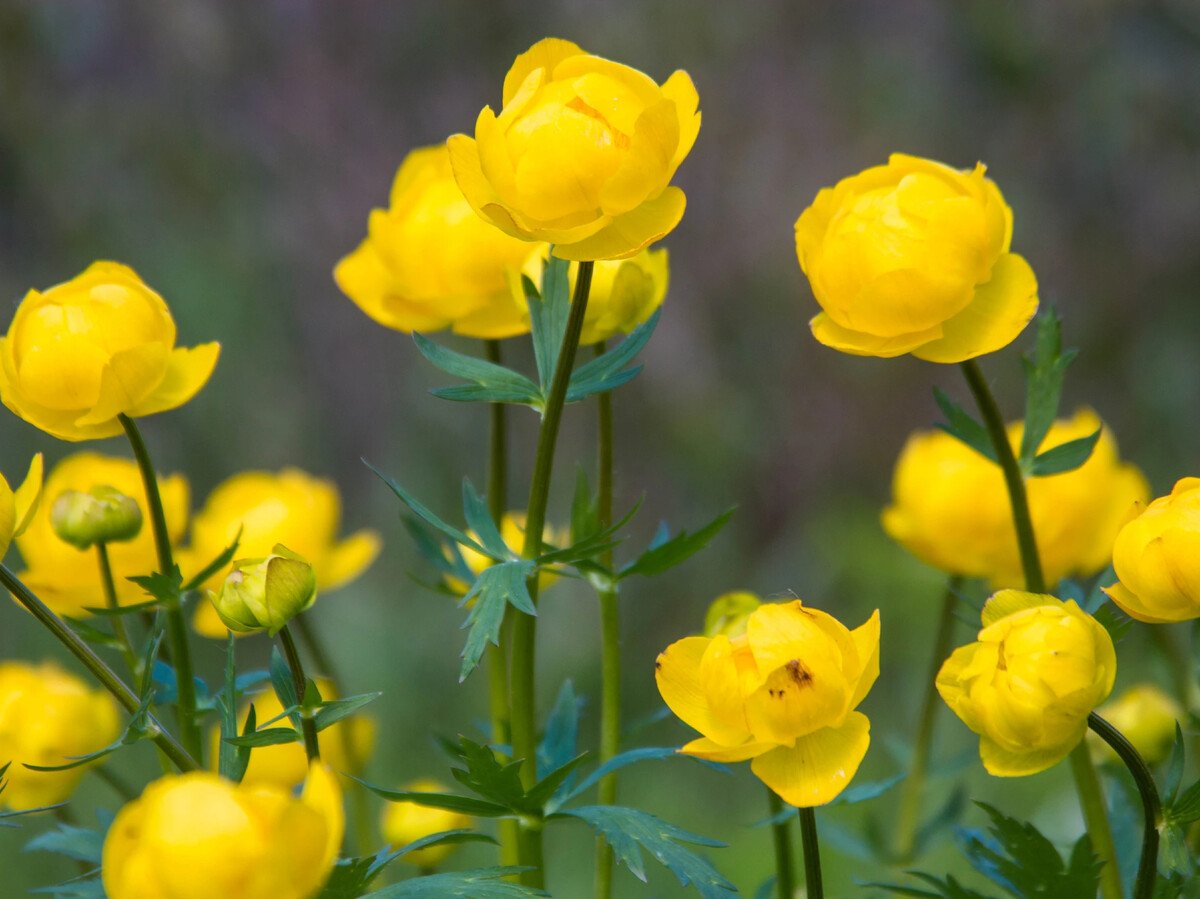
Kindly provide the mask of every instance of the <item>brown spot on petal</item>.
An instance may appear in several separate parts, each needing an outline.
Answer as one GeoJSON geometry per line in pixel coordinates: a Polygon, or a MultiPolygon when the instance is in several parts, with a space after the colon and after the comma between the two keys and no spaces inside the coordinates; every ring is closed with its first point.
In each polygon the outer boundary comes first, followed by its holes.
{"type": "Polygon", "coordinates": [[[813,675],[803,664],[799,659],[792,659],[785,664],[785,668],[794,682],[799,686],[805,686],[810,684],[813,679],[813,675]]]}

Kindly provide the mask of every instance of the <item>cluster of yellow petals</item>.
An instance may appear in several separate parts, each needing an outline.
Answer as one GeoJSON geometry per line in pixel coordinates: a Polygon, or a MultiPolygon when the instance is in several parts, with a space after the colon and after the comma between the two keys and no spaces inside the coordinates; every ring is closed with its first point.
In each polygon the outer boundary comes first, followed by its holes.
{"type": "MultiPolygon", "coordinates": [[[[430,835],[446,831],[471,827],[473,819],[466,814],[450,810],[423,806],[410,802],[388,802],[383,810],[380,819],[380,828],[385,840],[395,848],[399,848],[430,835]]],[[[453,852],[456,846],[452,844],[441,844],[410,851],[401,857],[402,861],[422,869],[434,868],[453,852]]],[[[447,787],[433,779],[421,778],[406,784],[402,789],[407,792],[444,793],[447,787]]]]}
{"type": "Polygon", "coordinates": [[[656,681],[664,701],[681,720],[704,735],[681,748],[684,753],[715,761],[728,762],[752,759],[751,771],[788,803],[801,807],[819,806],[833,800],[853,778],[869,746],[869,720],[856,710],[879,674],[879,611],[853,632],[831,616],[795,600],[784,604],[762,604],[747,615],[743,634],[687,637],[671,645],[657,658],[656,681]]]}

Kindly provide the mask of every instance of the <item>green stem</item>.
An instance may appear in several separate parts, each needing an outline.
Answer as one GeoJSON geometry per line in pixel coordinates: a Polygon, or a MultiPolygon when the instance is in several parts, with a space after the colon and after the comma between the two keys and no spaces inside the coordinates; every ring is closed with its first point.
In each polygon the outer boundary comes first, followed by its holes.
{"type": "Polygon", "coordinates": [[[779,821],[784,808],[783,802],[773,790],[767,788],[768,807],[772,823],[773,838],[776,866],[776,894],[779,899],[791,899],[794,895],[794,871],[790,833],[791,815],[779,821]]]}
{"type": "MultiPolygon", "coordinates": [[[[184,620],[180,597],[176,596],[166,607],[170,656],[175,669],[177,688],[177,707],[181,739],[191,755],[203,761],[203,749],[200,731],[196,719],[196,692],[186,624],[184,620]]],[[[174,570],[171,543],[157,479],[149,453],[136,422],[122,412],[118,417],[126,433],[135,457],[146,492],[149,515],[155,540],[159,573],[169,577],[174,570]]]]}
{"type": "MultiPolygon", "coordinates": [[[[526,516],[525,540],[522,554],[526,559],[540,556],[557,435],[584,319],[593,271],[593,262],[585,261],[579,264],[569,317],[540,428],[526,516]]],[[[535,661],[536,617],[518,613],[513,618],[511,665],[511,721],[513,758],[523,760],[520,772],[522,784],[528,789],[536,782],[535,661]]],[[[521,822],[520,863],[533,869],[521,875],[523,884],[540,888],[544,882],[541,822],[521,822]]],[[[528,589],[534,604],[538,598],[538,578],[536,574],[529,581],[528,589]]]]}
{"type": "MultiPolygon", "coordinates": [[[[96,653],[5,566],[0,563],[0,582],[13,596],[24,607],[59,640],[118,701],[131,714],[138,712],[141,706],[139,698],[96,653]]],[[[153,735],[152,739],[181,772],[196,770],[200,767],[196,760],[164,727],[152,714],[147,714],[146,721],[153,735]]]]}
{"type": "Polygon", "coordinates": [[[1163,823],[1163,811],[1161,801],[1154,778],[1145,761],[1124,735],[1093,711],[1088,718],[1088,726],[1115,751],[1130,771],[1142,799],[1144,815],[1144,825],[1142,847],[1132,895],[1133,899],[1149,899],[1153,896],[1156,880],[1159,839],[1159,830],[1163,823]]]}
{"type": "MultiPolygon", "coordinates": [[[[1007,486],[1027,590],[1034,593],[1046,593],[1046,588],[1033,528],[1023,476],[1009,442],[1003,418],[978,365],[973,359],[960,364],[981,413],[1007,486]]],[[[1106,805],[1094,764],[1085,745],[1082,741],[1070,754],[1071,765],[1083,815],[1095,851],[1103,863],[1101,871],[1101,893],[1104,899],[1123,899],[1114,843],[1107,815],[1106,805]]]]}
{"type": "Polygon", "coordinates": [[[801,807],[799,813],[801,836],[805,865],[806,889],[806,899],[823,899],[823,890],[817,829],[814,809],[810,807],[801,807]]]}
{"type": "MultiPolygon", "coordinates": [[[[96,547],[101,579],[102,588],[107,608],[115,612],[120,609],[106,543],[98,542],[96,547]]],[[[139,660],[130,640],[123,616],[115,613],[112,617],[113,631],[120,645],[120,649],[131,675],[135,680],[139,678],[139,660]]]]}
{"type": "Polygon", "coordinates": [[[319,745],[314,721],[304,701],[307,683],[298,652],[287,625],[280,629],[278,633],[292,677],[294,689],[301,705],[300,719],[306,755],[309,763],[318,762],[320,758],[319,745]]]}
{"type": "Polygon", "coordinates": [[[924,780],[927,769],[937,713],[942,703],[936,688],[936,677],[951,648],[955,620],[954,612],[963,578],[955,574],[949,580],[945,590],[928,674],[925,680],[925,690],[909,775],[904,781],[897,814],[895,851],[897,860],[907,862],[912,858],[915,848],[924,780]]]}

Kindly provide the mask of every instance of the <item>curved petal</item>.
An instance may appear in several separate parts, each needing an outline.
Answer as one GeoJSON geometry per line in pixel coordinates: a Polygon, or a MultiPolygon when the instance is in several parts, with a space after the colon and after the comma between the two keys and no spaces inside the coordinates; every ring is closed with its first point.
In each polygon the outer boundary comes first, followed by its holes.
{"type": "Polygon", "coordinates": [[[433,312],[397,293],[393,275],[380,256],[369,237],[353,251],[338,262],[333,272],[334,280],[345,295],[369,317],[381,325],[406,333],[414,331],[429,332],[444,329],[449,321],[445,313],[433,312]]]}
{"type": "Polygon", "coordinates": [[[854,686],[849,704],[854,709],[863,700],[878,677],[880,669],[879,661],[880,649],[880,621],[879,610],[876,609],[866,623],[851,631],[850,635],[854,641],[862,667],[854,686]]]}
{"type": "Polygon", "coordinates": [[[682,70],[677,70],[662,84],[661,91],[663,97],[674,102],[679,123],[679,138],[672,164],[672,173],[690,152],[694,144],[701,126],[701,114],[697,111],[699,100],[695,86],[688,73],[682,70]]]}
{"type": "Polygon", "coordinates": [[[628,258],[673,230],[682,218],[686,203],[685,195],[679,188],[672,186],[667,188],[658,197],[641,204],[634,209],[615,218],[600,230],[591,236],[570,244],[555,243],[554,256],[573,261],[628,258]]]}
{"type": "Polygon", "coordinates": [[[1013,589],[1006,589],[995,592],[985,603],[981,615],[981,622],[985,629],[1006,617],[1024,610],[1044,606],[1061,606],[1062,602],[1052,596],[1013,589]]]}
{"type": "Polygon", "coordinates": [[[1021,752],[1010,751],[985,735],[980,737],[980,754],[982,763],[990,775],[1003,777],[1018,776],[1027,776],[1046,770],[1065,758],[1083,737],[1087,729],[1084,722],[1073,741],[1053,746],[1043,747],[1021,752]]]}
{"type": "Polygon", "coordinates": [[[213,342],[189,348],[177,348],[172,351],[167,363],[166,375],[153,393],[135,407],[126,413],[132,417],[140,417],[176,408],[190,400],[209,380],[219,356],[221,344],[213,342]]]}
{"type": "Polygon", "coordinates": [[[851,330],[838,325],[827,313],[821,312],[810,321],[810,327],[814,337],[823,344],[837,350],[854,355],[890,358],[905,354],[941,336],[942,330],[940,326],[913,333],[884,337],[851,330]]]}
{"type": "Polygon", "coordinates": [[[801,807],[811,807],[826,804],[838,796],[854,776],[868,749],[870,724],[865,715],[853,711],[841,727],[824,729],[797,740],[794,747],[780,747],[754,758],[751,764],[752,772],[789,804],[801,807]]]}
{"type": "Polygon", "coordinates": [[[680,748],[679,752],[696,757],[716,762],[738,762],[753,758],[775,748],[776,744],[755,741],[751,740],[735,746],[725,746],[705,737],[694,740],[680,748]]]}
{"type": "Polygon", "coordinates": [[[91,425],[105,422],[139,407],[156,389],[166,377],[170,350],[166,345],[158,343],[149,343],[128,348],[112,355],[102,373],[98,400],[85,415],[76,420],[78,425],[91,425]]]}
{"type": "MultiPolygon", "coordinates": [[[[1190,610],[1184,609],[1178,618],[1157,616],[1152,613],[1147,605],[1135,594],[1119,582],[1102,590],[1125,614],[1139,621],[1154,624],[1172,623],[1194,617],[1190,610]]],[[[1155,610],[1161,613],[1162,608],[1155,610]]]]}
{"type": "Polygon", "coordinates": [[[507,105],[530,73],[540,68],[545,70],[547,79],[553,75],[560,62],[570,57],[586,53],[578,45],[570,41],[556,38],[544,38],[533,45],[525,52],[517,56],[504,79],[502,98],[502,105],[507,105]]]}
{"type": "Polygon", "coordinates": [[[495,191],[483,173],[479,152],[475,139],[464,134],[456,134],[447,139],[447,143],[453,175],[458,186],[473,209],[484,218],[488,218],[483,212],[484,207],[499,202],[495,191]]]}
{"type": "Polygon", "coordinates": [[[239,638],[247,635],[247,632],[235,631],[227,627],[218,614],[212,602],[203,597],[196,605],[196,609],[192,621],[192,626],[196,633],[202,636],[215,639],[225,640],[230,633],[239,638]]]}
{"type": "Polygon", "coordinates": [[[662,100],[644,109],[637,119],[629,147],[619,168],[603,186],[600,193],[601,207],[606,214],[617,216],[634,208],[652,193],[659,193],[667,184],[671,174],[671,162],[680,139],[679,124],[673,102],[662,100]]]}
{"type": "Polygon", "coordinates": [[[1013,341],[1022,331],[1038,309],[1037,280],[1028,263],[1019,255],[1008,253],[999,258],[992,270],[991,280],[977,287],[970,305],[943,323],[943,336],[912,351],[914,356],[935,363],[955,363],[999,350],[1013,341]]]}
{"type": "MultiPolygon", "coordinates": [[[[673,713],[688,725],[723,745],[733,746],[743,743],[750,734],[742,723],[725,721],[718,717],[710,703],[707,686],[719,679],[720,667],[712,662],[704,666],[705,655],[713,641],[703,637],[688,637],[673,643],[656,660],[656,682],[661,696],[673,713]]],[[[738,688],[736,667],[729,658],[727,678],[733,681],[724,692],[736,692],[738,688]]]]}
{"type": "Polygon", "coordinates": [[[336,589],[355,579],[373,563],[381,549],[381,538],[377,531],[369,530],[361,530],[333,546],[324,560],[318,573],[318,579],[321,589],[326,590],[336,589]]]}
{"type": "Polygon", "coordinates": [[[39,453],[32,458],[26,477],[21,485],[14,491],[15,523],[12,537],[20,536],[32,521],[37,511],[43,493],[43,455],[39,453]]]}

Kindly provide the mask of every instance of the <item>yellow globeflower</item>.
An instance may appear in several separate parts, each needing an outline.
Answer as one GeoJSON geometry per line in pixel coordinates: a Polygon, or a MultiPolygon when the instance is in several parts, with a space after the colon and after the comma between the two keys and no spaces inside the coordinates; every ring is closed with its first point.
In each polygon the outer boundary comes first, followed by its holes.
{"type": "Polygon", "coordinates": [[[20,417],[53,436],[72,441],[109,437],[123,431],[117,416],[141,417],[178,407],[193,397],[207,382],[217,361],[220,345],[211,342],[188,349],[175,347],[176,327],[166,303],[129,267],[112,262],[96,262],[74,279],[41,292],[32,289],[22,300],[6,336],[0,340],[0,400],[20,417]]]}
{"type": "Polygon", "coordinates": [[[52,766],[69,764],[71,759],[102,749],[116,739],[120,730],[116,703],[107,692],[91,687],[48,661],[37,666],[8,660],[0,663],[0,765],[11,762],[5,777],[7,785],[0,795],[0,808],[25,809],[55,804],[68,798],[84,773],[85,766],[54,772],[28,770],[24,765],[52,766]]]}
{"type": "MultiPolygon", "coordinates": [[[[507,512],[502,516],[499,526],[500,535],[506,545],[517,555],[521,554],[525,538],[525,512],[507,512]]],[[[495,564],[492,559],[466,546],[458,545],[466,566],[476,575],[495,564]]],[[[543,530],[543,542],[560,547],[566,546],[568,536],[564,531],[547,524],[543,530]]],[[[551,569],[544,569],[540,572],[538,581],[540,590],[546,589],[559,578],[551,569]]],[[[447,575],[445,579],[447,585],[454,591],[465,594],[469,590],[471,585],[456,577],[447,575]]],[[[474,539],[479,539],[473,530],[466,533],[474,539]]]]}
{"type": "Polygon", "coordinates": [[[656,662],[656,683],[665,702],[680,719],[703,734],[679,751],[714,761],[729,762],[752,759],[751,771],[788,803],[802,807],[820,806],[833,800],[851,781],[869,746],[869,720],[856,709],[879,674],[879,611],[853,632],[831,616],[795,600],[784,604],[762,604],[748,615],[745,632],[738,636],[688,637],[669,646],[656,662]]]}
{"type": "Polygon", "coordinates": [[[4,477],[0,474],[0,560],[2,560],[14,537],[20,536],[29,527],[38,508],[42,494],[43,466],[43,456],[39,453],[32,458],[28,471],[21,485],[14,491],[4,477]]]}
{"type": "Polygon", "coordinates": [[[698,96],[689,75],[678,70],[660,86],[640,71],[587,53],[570,41],[547,37],[516,58],[505,79],[500,114],[485,106],[477,118],[474,138],[455,134],[448,141],[455,178],[474,210],[503,231],[521,239],[551,242],[558,257],[574,260],[628,258],[670,232],[680,221],[686,204],[683,192],[669,183],[691,148],[699,130],[698,96]]]}
{"type": "Polygon", "coordinates": [[[1170,495],[1155,499],[1119,531],[1112,550],[1114,570],[1120,581],[1105,590],[1111,600],[1131,617],[1149,623],[1178,622],[1200,618],[1200,478],[1187,477],[1177,481],[1170,495]]]}
{"type": "MultiPolygon", "coordinates": [[[[882,525],[889,535],[923,561],[950,573],[988,578],[996,588],[1023,585],[1022,566],[1007,493],[1000,467],[942,430],[914,433],[906,444],[895,467],[892,504],[882,512],[882,525]]],[[[1105,427],[1091,457],[1079,469],[1061,474],[1026,479],[1026,488],[1038,549],[1047,581],[1052,584],[1071,574],[1092,574],[1108,565],[1113,539],[1137,503],[1148,498],[1149,487],[1138,467],[1120,460],[1115,439],[1105,427]]],[[[1055,421],[1039,450],[1043,451],[1094,432],[1103,425],[1094,411],[1082,409],[1071,418],[1055,421]]],[[[1010,443],[1019,448],[1023,430],[1020,422],[1008,426],[1010,443]]]]}
{"type": "MultiPolygon", "coordinates": [[[[290,467],[276,474],[259,471],[238,473],[215,488],[193,520],[191,545],[178,556],[185,575],[198,573],[229,546],[239,534],[238,557],[265,557],[280,542],[310,562],[316,574],[317,586],[322,592],[337,589],[358,577],[372,563],[380,551],[381,539],[374,530],[362,530],[338,540],[342,501],[335,484],[290,467]]],[[[224,638],[227,632],[210,603],[198,603],[194,624],[197,631],[205,636],[224,638]]],[[[213,589],[220,583],[226,572],[217,573],[202,586],[213,589]]]]}
{"type": "Polygon", "coordinates": [[[477,216],[455,182],[445,144],[410,151],[397,172],[387,210],[374,209],[369,217],[367,238],[334,268],[334,278],[341,290],[376,322],[404,332],[437,330],[449,327],[460,334],[482,338],[505,338],[529,331],[524,299],[515,303],[509,288],[511,270],[519,268],[529,251],[528,243],[506,235],[477,216]]]}
{"type": "MultiPolygon", "coordinates": [[[[84,607],[101,607],[105,606],[96,554],[93,549],[81,550],[56,535],[52,519],[53,502],[42,503],[25,533],[15,540],[27,567],[20,577],[43,601],[58,613],[74,616],[86,615],[84,607]]],[[[143,511],[148,508],[143,484],[136,461],[84,451],[65,458],[52,469],[46,480],[44,492],[47,497],[57,497],[68,491],[89,492],[100,485],[134,498],[143,511]]],[[[150,574],[158,568],[152,529],[145,526],[131,541],[109,543],[108,548],[118,600],[123,605],[147,601],[151,598],[127,577],[150,574]]],[[[182,475],[159,475],[158,483],[169,534],[173,543],[179,542],[186,530],[189,502],[189,486],[182,475]]]]}
{"type": "MultiPolygon", "coordinates": [[[[359,773],[374,750],[375,721],[367,715],[354,715],[339,721],[320,732],[319,737],[322,760],[336,772],[359,773]]],[[[308,769],[308,762],[302,743],[290,743],[253,748],[242,783],[275,785],[287,791],[304,781],[308,769]]],[[[255,708],[256,720],[259,725],[281,714],[284,710],[273,690],[267,689],[251,698],[242,709],[238,721],[239,734],[244,727],[251,702],[255,708]]],[[[337,699],[332,682],[318,677],[315,683],[324,700],[337,699]]],[[[215,771],[220,745],[219,727],[211,731],[211,760],[215,771]]]]}
{"type": "MultiPolygon", "coordinates": [[[[473,818],[460,812],[422,806],[409,802],[389,802],[384,807],[380,820],[381,831],[385,840],[397,849],[424,837],[440,832],[471,827],[473,818]]],[[[442,844],[412,851],[401,857],[401,861],[423,868],[434,868],[457,848],[454,844],[442,844]]],[[[404,785],[403,790],[411,792],[446,792],[446,787],[433,779],[419,779],[404,785]]]]}
{"type": "Polygon", "coordinates": [[[956,363],[997,350],[1012,342],[1036,312],[1038,302],[1036,277],[1022,256],[1011,253],[1012,213],[995,184],[986,177],[983,164],[962,172],[935,161],[894,153],[886,165],[873,167],[822,190],[795,223],[799,262],[823,311],[810,321],[814,337],[830,347],[856,355],[891,357],[909,353],[931,362],[956,363]]]}
{"type": "Polygon", "coordinates": [[[277,543],[272,554],[263,558],[236,560],[218,590],[208,591],[206,595],[222,623],[233,632],[250,633],[266,630],[272,638],[293,618],[315,603],[317,591],[316,577],[310,562],[277,543]]]}
{"type": "Polygon", "coordinates": [[[154,782],[118,813],[106,836],[102,856],[102,880],[109,899],[308,899],[316,894],[328,878],[336,860],[344,828],[342,797],[334,776],[326,766],[314,764],[299,798],[273,785],[236,785],[208,772],[169,775],[154,782]]]}
{"type": "MultiPolygon", "coordinates": [[[[1148,764],[1153,765],[1166,760],[1174,744],[1177,723],[1183,723],[1185,712],[1179,702],[1152,683],[1141,683],[1130,687],[1110,702],[1095,711],[1124,735],[1148,764]]],[[[1118,762],[1117,754],[1101,739],[1089,731],[1088,740],[1094,756],[1099,760],[1110,759],[1118,762]]]]}
{"type": "Polygon", "coordinates": [[[997,776],[1020,776],[1038,773],[1061,761],[1084,738],[1089,713],[1111,693],[1116,671],[1116,656],[1109,633],[1074,602],[1015,590],[1001,590],[985,602],[977,642],[956,649],[937,674],[936,687],[947,704],[970,729],[980,735],[980,755],[986,771],[997,776]]]}
{"type": "MultiPolygon", "coordinates": [[[[669,270],[667,249],[657,250],[644,250],[627,259],[598,261],[595,265],[580,340],[581,345],[590,345],[623,334],[628,334],[649,319],[662,304],[668,287],[669,270]]],[[[536,284],[540,284],[548,252],[547,248],[539,248],[529,255],[522,272],[536,284]]],[[[514,278],[514,294],[520,298],[528,322],[528,313],[522,285],[514,278]]],[[[569,267],[569,289],[574,290],[578,262],[569,267]]]]}

